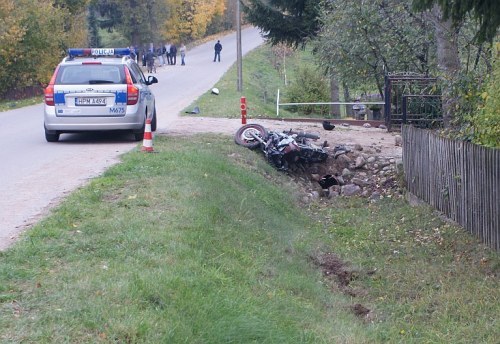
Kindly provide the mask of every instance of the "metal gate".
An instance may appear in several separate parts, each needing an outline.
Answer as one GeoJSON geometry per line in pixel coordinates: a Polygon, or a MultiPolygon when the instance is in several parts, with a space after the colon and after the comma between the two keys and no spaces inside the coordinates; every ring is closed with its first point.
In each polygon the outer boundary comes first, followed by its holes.
{"type": "Polygon", "coordinates": [[[437,84],[437,78],[410,72],[402,73],[387,73],[385,76],[385,105],[384,109],[385,121],[388,130],[400,129],[402,124],[410,124],[422,128],[434,128],[442,126],[442,117],[441,98],[437,84]]]}

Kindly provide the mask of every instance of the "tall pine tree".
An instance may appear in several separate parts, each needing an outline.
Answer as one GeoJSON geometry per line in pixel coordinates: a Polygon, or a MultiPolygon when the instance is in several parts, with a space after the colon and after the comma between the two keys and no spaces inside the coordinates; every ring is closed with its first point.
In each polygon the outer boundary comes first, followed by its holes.
{"type": "Polygon", "coordinates": [[[320,1],[316,0],[250,0],[242,5],[247,20],[256,26],[262,29],[264,35],[273,45],[279,43],[285,43],[290,45],[297,46],[305,43],[307,39],[316,36],[319,30],[320,25],[319,21],[320,5],[320,1]]]}

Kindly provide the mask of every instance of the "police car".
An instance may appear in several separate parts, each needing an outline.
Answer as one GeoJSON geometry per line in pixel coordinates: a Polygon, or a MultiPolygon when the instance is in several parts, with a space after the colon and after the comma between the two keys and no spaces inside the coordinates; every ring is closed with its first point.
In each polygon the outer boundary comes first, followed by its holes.
{"type": "Polygon", "coordinates": [[[157,124],[154,95],[148,86],[158,82],[157,78],[153,76],[146,77],[132,57],[128,48],[116,48],[96,49],[92,48],[78,49],[68,49],[68,54],[56,68],[48,86],[45,90],[44,125],[46,141],[51,142],[58,142],[61,133],[69,133],[91,131],[126,130],[133,134],[136,141],[143,139],[146,119],[151,119],[151,130],[155,132],[157,124]]]}

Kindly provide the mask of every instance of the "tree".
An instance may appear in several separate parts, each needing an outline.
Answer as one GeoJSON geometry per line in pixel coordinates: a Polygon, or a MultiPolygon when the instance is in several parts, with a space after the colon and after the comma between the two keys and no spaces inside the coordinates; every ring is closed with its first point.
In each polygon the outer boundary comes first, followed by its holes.
{"type": "Polygon", "coordinates": [[[408,71],[426,74],[435,67],[432,62],[433,48],[433,36],[428,34],[432,25],[421,15],[414,15],[406,0],[376,0],[362,3],[355,0],[323,1],[320,20],[322,24],[322,28],[314,45],[321,64],[324,68],[337,75],[341,82],[349,88],[358,90],[364,86],[374,85],[383,97],[384,73],[408,71]]]}
{"type": "Polygon", "coordinates": [[[163,37],[171,41],[190,41],[204,37],[209,26],[215,18],[224,14],[225,6],[225,0],[167,0],[169,10],[169,14],[164,21],[162,32],[163,37]]]}
{"type": "Polygon", "coordinates": [[[97,0],[97,7],[102,18],[101,23],[101,27],[110,31],[115,30],[119,31],[132,45],[137,46],[146,43],[159,41],[159,33],[155,26],[158,21],[157,13],[162,13],[161,8],[162,4],[161,1],[151,0],[97,0]]]}
{"type": "Polygon", "coordinates": [[[85,6],[76,6],[68,7],[66,2],[60,1],[40,0],[36,2],[25,0],[0,0],[0,93],[10,90],[16,89],[21,91],[27,88],[36,88],[48,82],[55,66],[60,60],[69,46],[81,46],[87,38],[85,6]]]}
{"type": "Polygon", "coordinates": [[[489,41],[492,42],[496,35],[500,26],[500,2],[497,0],[413,0],[414,8],[418,10],[432,9],[435,5],[439,5],[443,13],[444,22],[450,18],[456,26],[463,22],[470,13],[476,18],[479,23],[479,27],[476,38],[480,43],[489,41]]]}
{"type": "Polygon", "coordinates": [[[320,3],[318,0],[247,0],[242,7],[248,21],[261,29],[264,33],[264,37],[268,39],[273,45],[279,43],[286,43],[295,46],[304,44],[309,38],[313,38],[318,32],[320,27],[319,23],[320,3]]]}

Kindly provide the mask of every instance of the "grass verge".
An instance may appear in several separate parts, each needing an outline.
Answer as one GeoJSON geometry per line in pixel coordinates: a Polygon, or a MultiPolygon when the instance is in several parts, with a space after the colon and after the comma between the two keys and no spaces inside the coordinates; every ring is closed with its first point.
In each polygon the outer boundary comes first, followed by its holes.
{"type": "Polygon", "coordinates": [[[427,208],[410,208],[403,200],[387,198],[377,203],[369,203],[363,199],[340,199],[334,204],[299,204],[298,189],[282,174],[272,169],[259,154],[235,145],[230,138],[218,136],[200,136],[187,138],[156,137],[154,154],[132,152],[124,155],[122,162],[69,197],[47,218],[32,229],[11,249],[0,254],[0,342],[75,343],[115,342],[140,343],[493,343],[499,338],[498,316],[499,312],[498,256],[455,227],[444,223],[427,208]],[[348,279],[323,273],[320,262],[334,254],[348,279]],[[353,311],[362,307],[370,310],[367,316],[357,317],[353,311]]]}
{"type": "Polygon", "coordinates": [[[14,100],[4,100],[0,101],[0,112],[6,111],[32,105],[39,104],[43,102],[43,96],[36,96],[38,97],[26,98],[28,99],[14,100]]]}
{"type": "MultiPolygon", "coordinates": [[[[236,88],[237,82],[237,68],[236,64],[230,68],[215,86],[220,90],[219,96],[215,96],[209,91],[203,95],[187,108],[182,111],[181,115],[192,110],[194,106],[198,106],[201,111],[200,115],[206,117],[241,118],[240,101],[241,96],[245,96],[247,105],[247,118],[276,118],[276,110],[277,90],[280,89],[281,95],[281,102],[283,102],[283,94],[286,89],[285,80],[285,74],[283,70],[283,58],[275,55],[271,46],[265,44],[260,47],[246,54],[243,63],[243,92],[238,92],[236,88]]],[[[288,84],[298,72],[299,66],[305,64],[312,65],[313,58],[309,51],[297,50],[286,58],[286,76],[288,84]]],[[[306,117],[299,112],[291,112],[282,107],[279,113],[280,118],[306,117]]]]}

